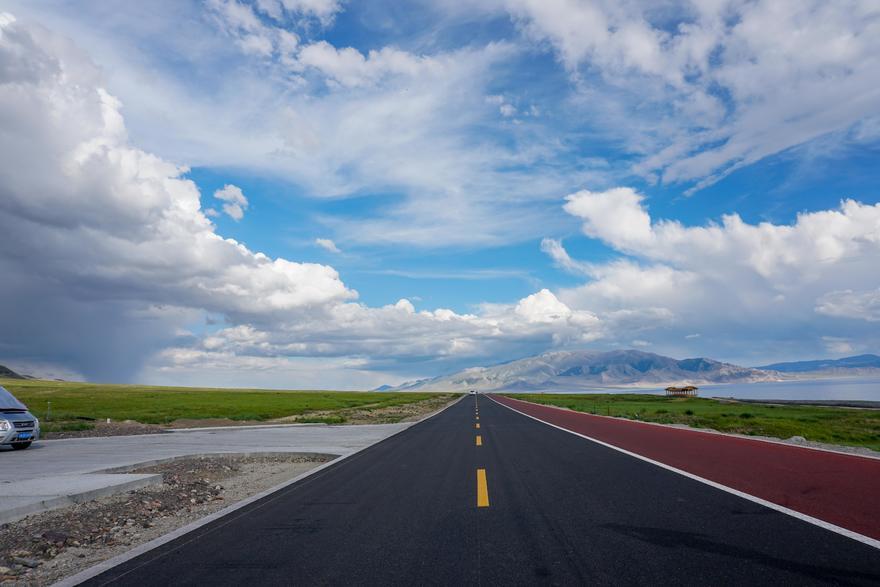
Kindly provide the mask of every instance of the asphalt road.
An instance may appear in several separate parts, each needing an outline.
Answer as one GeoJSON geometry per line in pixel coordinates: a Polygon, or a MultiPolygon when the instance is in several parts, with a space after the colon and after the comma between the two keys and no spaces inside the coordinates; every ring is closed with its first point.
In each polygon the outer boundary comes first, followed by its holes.
{"type": "Polygon", "coordinates": [[[257,585],[364,584],[401,585],[651,584],[748,585],[880,584],[880,551],[871,547],[522,416],[483,397],[468,397],[444,412],[281,491],[94,578],[87,584],[162,585],[257,585]]]}
{"type": "Polygon", "coordinates": [[[828,451],[686,428],[678,428],[625,419],[597,416],[551,406],[522,401],[498,395],[495,400],[543,421],[686,472],[744,493],[873,539],[880,545],[880,459],[828,451]]]}

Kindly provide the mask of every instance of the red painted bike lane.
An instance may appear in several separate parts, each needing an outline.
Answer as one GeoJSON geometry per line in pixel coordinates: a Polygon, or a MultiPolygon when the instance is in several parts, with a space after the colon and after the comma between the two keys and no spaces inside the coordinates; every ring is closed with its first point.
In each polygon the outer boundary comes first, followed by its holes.
{"type": "Polygon", "coordinates": [[[495,401],[541,420],[637,454],[703,478],[880,541],[880,460],[698,431],[674,428],[581,413],[554,407],[530,403],[502,396],[491,396],[495,401]]]}

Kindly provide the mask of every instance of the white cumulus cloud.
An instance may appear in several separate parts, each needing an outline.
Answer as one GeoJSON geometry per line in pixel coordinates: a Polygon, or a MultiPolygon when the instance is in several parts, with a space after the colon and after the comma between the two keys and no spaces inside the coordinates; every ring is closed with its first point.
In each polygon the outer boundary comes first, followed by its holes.
{"type": "Polygon", "coordinates": [[[244,212],[248,207],[249,204],[247,199],[240,188],[234,185],[228,184],[222,188],[215,191],[214,196],[215,198],[224,202],[222,208],[225,213],[234,220],[239,221],[243,218],[244,212]]]}
{"type": "Polygon", "coordinates": [[[622,255],[608,262],[588,265],[572,259],[559,242],[547,241],[543,248],[562,268],[582,270],[590,279],[583,285],[561,291],[558,298],[572,309],[589,309],[599,317],[610,334],[621,328],[619,320],[626,319],[624,332],[637,327],[656,330],[661,338],[691,340],[693,332],[701,332],[700,344],[723,353],[778,355],[796,347],[822,352],[827,335],[861,340],[864,345],[880,344],[880,338],[868,323],[877,320],[880,248],[880,206],[845,200],[835,209],[800,213],[792,224],[748,223],[736,214],[724,215],[720,222],[688,227],[677,221],[652,219],[643,195],[630,188],[616,188],[602,192],[582,191],[566,197],[565,210],[583,221],[583,234],[601,241],[622,255]]]}
{"type": "Polygon", "coordinates": [[[611,242],[615,247],[636,249],[649,245],[652,238],[651,223],[649,215],[642,207],[643,196],[628,187],[621,187],[602,192],[593,192],[586,190],[567,196],[564,208],[567,212],[584,220],[583,231],[589,236],[611,242]]]}
{"type": "Polygon", "coordinates": [[[321,72],[330,80],[342,86],[349,87],[372,85],[389,75],[417,76],[425,69],[441,70],[443,65],[432,58],[416,56],[405,51],[389,47],[371,51],[366,55],[351,47],[337,48],[324,40],[303,47],[299,52],[298,61],[301,67],[313,68],[321,72]]]}
{"type": "Polygon", "coordinates": [[[553,260],[556,266],[568,272],[575,274],[587,274],[592,270],[589,264],[577,261],[571,258],[561,241],[557,239],[545,238],[541,241],[540,249],[553,260]]]}
{"type": "Polygon", "coordinates": [[[334,253],[341,253],[341,250],[337,246],[333,240],[325,238],[315,238],[315,244],[320,247],[329,252],[334,253]]]}

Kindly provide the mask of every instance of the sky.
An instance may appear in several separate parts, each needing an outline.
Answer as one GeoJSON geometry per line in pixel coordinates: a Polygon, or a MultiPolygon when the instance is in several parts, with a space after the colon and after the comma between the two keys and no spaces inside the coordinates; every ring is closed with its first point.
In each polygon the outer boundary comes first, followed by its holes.
{"type": "Polygon", "coordinates": [[[100,381],[306,389],[366,389],[562,349],[638,349],[681,358],[703,356],[747,365],[880,351],[880,9],[878,0],[827,2],[772,0],[682,2],[573,0],[371,1],[315,0],[0,0],[0,362],[39,375],[100,381]]]}

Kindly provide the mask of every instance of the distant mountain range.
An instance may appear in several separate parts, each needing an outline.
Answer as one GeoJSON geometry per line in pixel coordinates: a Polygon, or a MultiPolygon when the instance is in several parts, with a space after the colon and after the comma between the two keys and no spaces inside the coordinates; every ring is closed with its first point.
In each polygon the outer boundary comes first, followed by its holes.
{"type": "Polygon", "coordinates": [[[31,378],[17,373],[11,369],[0,364],[0,378],[23,379],[28,379],[31,378]]]}
{"type": "Polygon", "coordinates": [[[735,365],[705,358],[676,359],[638,350],[619,350],[610,352],[588,351],[556,351],[492,366],[469,368],[450,375],[408,382],[396,387],[382,386],[379,390],[430,391],[462,391],[472,389],[483,391],[578,391],[609,387],[656,387],[668,385],[738,383],[850,375],[880,375],[880,357],[873,355],[863,355],[834,360],[821,360],[774,364],[752,368],[735,365]]]}
{"type": "Polygon", "coordinates": [[[880,370],[880,357],[871,353],[838,359],[825,359],[805,361],[776,363],[759,367],[757,369],[777,371],[784,373],[810,373],[833,374],[857,374],[864,371],[871,373],[880,370]]]}
{"type": "Polygon", "coordinates": [[[574,391],[617,386],[657,386],[662,385],[749,382],[774,380],[780,377],[776,373],[724,363],[706,358],[676,359],[637,350],[621,350],[608,352],[586,351],[555,351],[494,366],[469,368],[451,375],[405,383],[395,390],[461,390],[474,389],[482,391],[508,390],[513,391],[574,391]]]}

